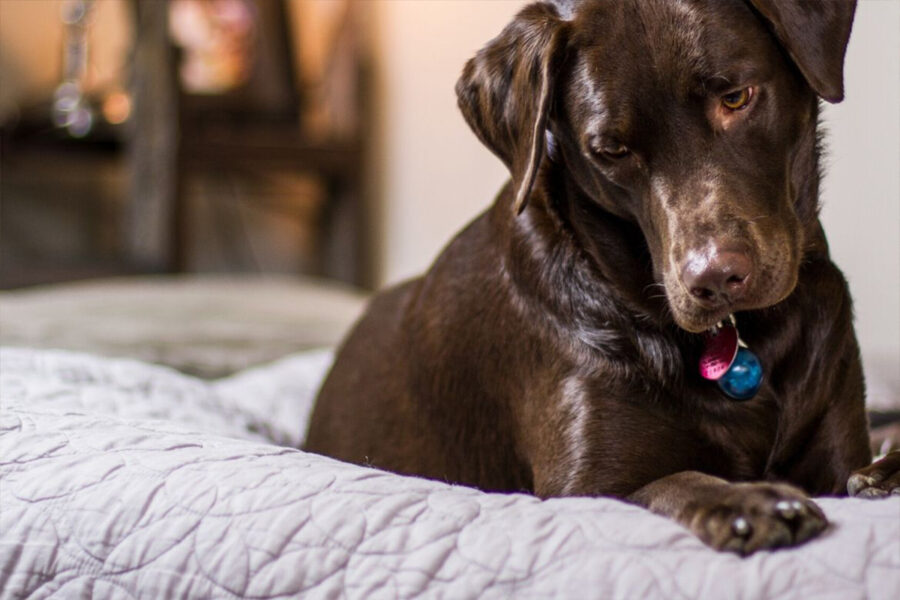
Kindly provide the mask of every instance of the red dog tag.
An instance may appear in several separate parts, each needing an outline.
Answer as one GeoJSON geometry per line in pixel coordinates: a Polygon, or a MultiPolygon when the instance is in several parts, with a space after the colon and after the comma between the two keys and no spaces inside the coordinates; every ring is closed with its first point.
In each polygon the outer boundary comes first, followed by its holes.
{"type": "Polygon", "coordinates": [[[738,349],[738,332],[732,324],[724,324],[711,332],[704,333],[705,341],[705,346],[699,361],[699,370],[702,377],[709,380],[718,380],[727,372],[736,357],[738,349]]]}

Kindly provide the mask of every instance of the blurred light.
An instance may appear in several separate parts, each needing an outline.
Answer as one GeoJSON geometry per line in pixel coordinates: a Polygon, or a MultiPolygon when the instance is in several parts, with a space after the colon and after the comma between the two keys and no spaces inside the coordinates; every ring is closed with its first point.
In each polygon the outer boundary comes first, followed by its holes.
{"type": "Polygon", "coordinates": [[[171,37],[182,50],[179,72],[181,84],[190,93],[213,94],[226,92],[246,83],[249,76],[253,59],[253,43],[255,32],[255,14],[248,0],[173,0],[169,6],[169,29],[171,37]]]}
{"type": "Polygon", "coordinates": [[[66,122],[66,115],[73,110],[79,103],[81,99],[81,90],[79,85],[75,82],[71,81],[67,81],[58,86],[54,94],[53,110],[54,116],[54,122],[59,126],[64,126],[66,122]]]}
{"type": "Polygon", "coordinates": [[[52,107],[52,120],[57,127],[65,128],[72,137],[83,137],[91,131],[93,124],[93,115],[84,98],[79,83],[72,81],[66,81],[57,88],[54,94],[54,99],[52,107]]]}
{"type": "Polygon", "coordinates": [[[123,123],[129,118],[131,111],[131,102],[129,97],[125,92],[117,91],[106,96],[102,106],[103,115],[107,122],[114,125],[123,123]]]}
{"type": "Polygon", "coordinates": [[[86,136],[91,130],[93,123],[93,116],[91,110],[81,104],[75,110],[70,113],[67,125],[67,129],[70,135],[77,138],[86,136]]]}
{"type": "Polygon", "coordinates": [[[70,0],[64,3],[61,8],[61,19],[65,24],[70,25],[78,24],[83,19],[87,16],[90,3],[89,1],[81,0],[70,0]]]}

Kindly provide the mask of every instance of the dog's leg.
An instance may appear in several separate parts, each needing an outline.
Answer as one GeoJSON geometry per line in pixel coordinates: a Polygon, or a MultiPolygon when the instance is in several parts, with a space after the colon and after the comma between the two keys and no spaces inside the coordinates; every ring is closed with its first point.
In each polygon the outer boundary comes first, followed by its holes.
{"type": "Polygon", "coordinates": [[[799,489],[789,485],[776,483],[731,483],[719,478],[694,471],[685,471],[656,480],[629,496],[628,500],[643,506],[656,513],[672,518],[690,530],[705,543],[714,548],[746,555],[758,550],[797,545],[821,533],[828,524],[823,512],[799,489]]]}

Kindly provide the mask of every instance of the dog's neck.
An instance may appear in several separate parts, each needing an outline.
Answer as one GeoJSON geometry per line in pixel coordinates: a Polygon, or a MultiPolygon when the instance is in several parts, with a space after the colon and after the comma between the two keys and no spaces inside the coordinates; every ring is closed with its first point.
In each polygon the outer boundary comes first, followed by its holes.
{"type": "Polygon", "coordinates": [[[502,194],[493,211],[492,220],[501,233],[499,240],[505,247],[503,255],[508,257],[505,267],[515,287],[514,293],[543,318],[552,320],[556,329],[567,331],[587,347],[600,352],[607,358],[616,357],[642,367],[659,381],[677,385],[684,371],[684,361],[699,352],[698,341],[678,328],[671,319],[662,290],[654,284],[650,255],[638,226],[604,211],[589,201],[562,165],[545,160],[527,209],[513,220],[508,217],[512,209],[510,192],[502,194]]]}
{"type": "Polygon", "coordinates": [[[571,262],[567,268],[578,271],[591,287],[615,299],[618,311],[642,322],[651,322],[660,328],[671,323],[665,298],[654,277],[651,255],[643,234],[637,223],[624,219],[605,210],[587,196],[569,173],[564,164],[547,159],[542,168],[540,180],[533,198],[534,207],[529,216],[533,221],[545,221],[553,227],[546,244],[555,244],[555,255],[571,262]]]}

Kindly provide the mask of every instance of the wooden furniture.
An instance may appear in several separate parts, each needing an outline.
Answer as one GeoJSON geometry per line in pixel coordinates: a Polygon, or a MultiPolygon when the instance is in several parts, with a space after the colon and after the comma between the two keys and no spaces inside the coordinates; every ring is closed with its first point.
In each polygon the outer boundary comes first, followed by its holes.
{"type": "MultiPolygon", "coordinates": [[[[128,78],[132,114],[126,123],[114,126],[99,117],[102,96],[91,97],[97,116],[92,130],[79,140],[51,122],[50,101],[22,109],[17,118],[0,124],[0,194],[0,289],[120,274],[206,272],[209,264],[197,262],[197,248],[208,249],[203,232],[225,242],[246,223],[238,223],[223,233],[215,229],[222,224],[197,214],[196,180],[224,181],[231,177],[281,181],[286,175],[315,183],[316,208],[299,214],[288,189],[276,212],[249,185],[242,189],[241,203],[254,204],[257,213],[273,213],[263,224],[310,220],[309,244],[290,244],[290,226],[265,239],[264,250],[278,248],[285,256],[299,248],[307,255],[296,261],[233,260],[235,252],[224,252],[214,272],[272,272],[318,275],[367,288],[374,280],[368,258],[368,201],[366,191],[367,68],[365,55],[357,44],[341,56],[351,58],[349,74],[354,92],[346,103],[352,113],[333,134],[314,134],[301,126],[309,100],[302,85],[297,85],[291,34],[286,22],[287,0],[254,0],[262,23],[269,26],[256,37],[268,41],[260,56],[265,64],[251,76],[244,89],[217,95],[190,94],[181,89],[177,75],[179,53],[169,34],[170,2],[131,0],[135,34],[128,78]]],[[[230,240],[239,251],[259,251],[243,239],[230,240]]],[[[217,217],[214,197],[205,201],[217,217]]],[[[265,227],[258,224],[255,235],[265,236],[265,227]]]]}
{"type": "MultiPolygon", "coordinates": [[[[264,84],[252,77],[244,90],[222,96],[192,96],[179,89],[176,73],[177,55],[167,35],[168,3],[133,1],[137,32],[134,96],[135,124],[132,141],[133,201],[130,220],[132,252],[137,262],[149,269],[178,273],[190,269],[188,251],[196,226],[191,220],[185,183],[191,173],[228,173],[242,169],[289,169],[321,179],[326,194],[319,229],[316,269],[314,273],[361,286],[372,284],[371,269],[367,259],[367,205],[364,182],[365,172],[364,131],[338,138],[315,139],[301,129],[298,109],[302,100],[296,93],[292,48],[284,0],[256,0],[262,26],[270,26],[259,37],[268,41],[268,46],[260,51],[261,58],[269,57],[267,77],[276,77],[279,70],[284,77],[278,90],[263,101],[251,92],[264,84]],[[281,64],[272,69],[272,61],[281,64]]],[[[359,123],[365,123],[365,65],[360,56],[357,107],[359,123]]]]}

